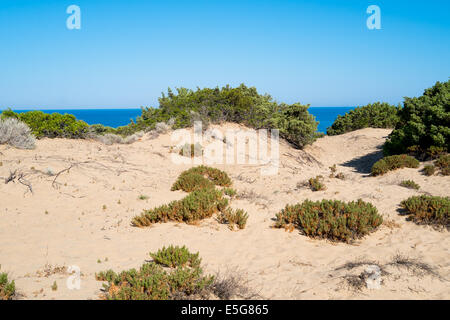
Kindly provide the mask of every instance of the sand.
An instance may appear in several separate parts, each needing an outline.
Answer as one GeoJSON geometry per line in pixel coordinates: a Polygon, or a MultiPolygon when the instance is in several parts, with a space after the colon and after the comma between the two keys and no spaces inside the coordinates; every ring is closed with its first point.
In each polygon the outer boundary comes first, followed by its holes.
{"type": "MultiPolygon", "coordinates": [[[[130,145],[107,146],[95,141],[58,139],[40,139],[35,150],[18,150],[4,145],[0,146],[0,177],[7,178],[14,169],[24,174],[22,182],[0,183],[0,270],[7,273],[15,282],[20,299],[100,299],[102,283],[95,280],[94,273],[112,268],[117,271],[140,266],[155,251],[165,245],[185,245],[192,251],[200,252],[206,272],[241,272],[248,280],[248,285],[264,299],[450,299],[449,232],[413,224],[398,213],[399,202],[413,195],[426,194],[450,196],[450,178],[441,176],[426,177],[417,169],[401,169],[379,177],[369,177],[370,166],[382,156],[380,148],[390,131],[383,129],[364,129],[339,136],[323,137],[303,150],[294,149],[286,142],[280,142],[280,166],[277,176],[261,176],[261,165],[215,165],[231,176],[240,198],[232,201],[232,207],[245,209],[249,215],[247,227],[239,231],[232,231],[212,218],[193,225],[178,223],[156,224],[149,228],[137,228],[130,225],[132,217],[147,209],[184,197],[187,193],[169,191],[180,172],[194,165],[176,165],[171,160],[172,141],[170,132],[156,137],[147,134],[139,141],[130,145]],[[335,199],[351,201],[359,198],[375,205],[386,221],[377,231],[352,244],[340,243],[308,238],[296,230],[292,232],[271,228],[275,214],[287,204],[293,204],[306,200],[335,199]],[[379,289],[353,288],[346,279],[360,275],[366,265],[350,270],[338,268],[347,263],[364,260],[376,262],[387,269],[379,289]],[[434,270],[433,274],[396,265],[388,265],[397,254],[429,265],[434,270]],[[63,267],[78,266],[81,271],[81,286],[79,290],[69,290],[65,284],[69,276],[63,267]],[[327,190],[314,193],[302,184],[306,179],[323,174],[327,190]],[[418,192],[397,185],[404,179],[412,179],[422,187],[418,192]],[[345,176],[345,180],[329,178],[330,168],[334,163],[345,176]],[[145,195],[149,199],[139,200],[139,195],[145,195]],[[57,290],[50,288],[56,280],[57,290]],[[33,194],[26,185],[29,181],[33,194]]],[[[225,124],[218,129],[245,128],[232,124],[225,124]]]]}

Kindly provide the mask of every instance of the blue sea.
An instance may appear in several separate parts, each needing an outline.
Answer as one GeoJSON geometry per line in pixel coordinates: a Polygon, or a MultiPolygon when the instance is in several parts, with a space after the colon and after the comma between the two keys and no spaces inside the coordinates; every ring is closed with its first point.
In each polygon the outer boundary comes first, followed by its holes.
{"type": "MultiPolygon", "coordinates": [[[[51,113],[55,112],[64,114],[65,113],[73,114],[76,118],[84,121],[89,124],[102,124],[106,126],[115,127],[127,125],[132,118],[134,120],[141,115],[141,109],[57,109],[51,110],[41,110],[47,113],[51,113]]],[[[309,107],[309,112],[316,117],[316,120],[319,121],[318,131],[326,133],[326,129],[334,122],[338,115],[343,115],[355,107],[309,107]]],[[[17,112],[25,112],[30,110],[13,110],[17,112]]]]}

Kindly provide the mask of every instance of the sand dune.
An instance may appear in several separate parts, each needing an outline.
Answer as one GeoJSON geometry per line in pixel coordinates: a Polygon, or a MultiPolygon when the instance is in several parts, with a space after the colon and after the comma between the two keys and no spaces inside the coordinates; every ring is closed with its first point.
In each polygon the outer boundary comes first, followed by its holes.
{"type": "MultiPolygon", "coordinates": [[[[135,228],[130,225],[131,218],[146,209],[184,197],[187,193],[170,191],[171,186],[181,172],[192,165],[175,165],[171,160],[171,148],[174,144],[169,133],[154,138],[147,135],[134,144],[106,146],[94,141],[57,139],[39,139],[36,150],[26,151],[0,146],[0,177],[7,178],[14,169],[24,174],[22,182],[0,183],[0,270],[8,272],[23,299],[99,299],[102,283],[94,280],[94,273],[111,268],[119,270],[140,266],[150,252],[171,244],[185,245],[192,251],[199,251],[206,271],[212,273],[238,268],[246,275],[252,288],[267,299],[450,299],[449,237],[447,231],[439,231],[407,221],[397,212],[400,201],[410,196],[424,193],[442,196],[450,196],[450,178],[440,176],[426,177],[416,169],[401,169],[379,177],[369,177],[370,166],[382,156],[380,148],[390,131],[383,129],[364,129],[342,135],[322,138],[303,150],[296,150],[284,141],[280,145],[280,167],[277,176],[261,176],[260,165],[215,165],[230,175],[241,198],[232,202],[232,207],[243,208],[249,213],[247,228],[234,232],[210,218],[197,225],[171,223],[157,224],[150,228],[135,228]],[[275,214],[287,204],[293,204],[304,200],[335,199],[350,201],[360,198],[374,204],[387,222],[377,231],[351,245],[307,238],[296,231],[290,232],[271,228],[275,214]],[[346,276],[357,276],[361,268],[334,270],[347,263],[362,260],[376,261],[391,274],[383,276],[382,288],[355,290],[347,283],[346,276]],[[421,274],[397,265],[388,265],[397,253],[435,267],[436,274],[421,274]],[[82,273],[80,290],[69,290],[66,286],[67,273],[45,268],[50,267],[79,266],[82,273]],[[327,190],[314,193],[301,183],[316,175],[324,175],[327,190]],[[421,186],[419,192],[398,186],[398,182],[411,178],[421,186]],[[346,176],[345,180],[328,178],[332,164],[346,176]],[[52,292],[51,285],[56,280],[59,289],[52,292]],[[148,200],[138,200],[139,195],[148,195],[148,200]],[[26,185],[29,181],[33,194],[26,185]]],[[[227,123],[218,129],[240,128],[227,123]]]]}

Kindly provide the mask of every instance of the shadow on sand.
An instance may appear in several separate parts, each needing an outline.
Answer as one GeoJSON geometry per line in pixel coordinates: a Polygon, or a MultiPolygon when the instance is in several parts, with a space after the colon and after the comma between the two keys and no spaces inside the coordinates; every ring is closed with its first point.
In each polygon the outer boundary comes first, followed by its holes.
{"type": "Polygon", "coordinates": [[[371,173],[371,169],[374,163],[383,158],[383,154],[381,146],[380,146],[377,151],[358,157],[341,164],[343,166],[354,168],[354,171],[364,174],[369,174],[371,173]]]}

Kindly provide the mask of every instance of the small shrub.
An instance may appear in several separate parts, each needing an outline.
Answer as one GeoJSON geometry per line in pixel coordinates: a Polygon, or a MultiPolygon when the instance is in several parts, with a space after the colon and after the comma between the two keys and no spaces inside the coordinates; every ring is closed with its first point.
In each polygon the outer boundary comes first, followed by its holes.
{"type": "Polygon", "coordinates": [[[232,182],[227,173],[215,168],[204,166],[200,166],[194,167],[181,173],[179,177],[170,190],[174,191],[177,190],[182,190],[186,192],[190,192],[196,190],[204,188],[208,188],[214,185],[222,186],[227,187],[231,186],[232,182]]]}
{"type": "Polygon", "coordinates": [[[434,163],[436,167],[440,169],[441,174],[446,176],[450,175],[450,154],[445,154],[447,155],[441,155],[434,163]]]}
{"type": "Polygon", "coordinates": [[[323,177],[321,176],[317,176],[317,177],[309,179],[309,185],[312,191],[318,191],[325,190],[326,188],[326,187],[323,183],[323,177]]]}
{"type": "Polygon", "coordinates": [[[182,248],[170,246],[168,249],[164,248],[156,253],[151,255],[157,257],[154,262],[144,263],[139,270],[133,269],[119,273],[110,270],[96,274],[96,279],[100,281],[107,281],[108,283],[103,285],[105,293],[105,298],[111,300],[168,300],[192,298],[208,293],[214,281],[214,276],[204,275],[200,263],[201,261],[197,254],[192,254],[184,247],[182,248]],[[168,269],[163,269],[162,265],[171,267],[168,269]]]}
{"type": "Polygon", "coordinates": [[[141,200],[146,200],[150,198],[146,195],[139,195],[138,199],[141,200]]]}
{"type": "Polygon", "coordinates": [[[51,287],[52,291],[57,291],[58,287],[56,282],[55,280],[51,287]]]}
{"type": "Polygon", "coordinates": [[[182,199],[177,201],[173,201],[167,205],[164,205],[150,210],[146,210],[139,216],[133,218],[132,223],[134,226],[141,227],[149,226],[155,223],[160,222],[174,221],[190,223],[206,218],[211,217],[213,214],[223,210],[228,206],[228,200],[223,198],[223,194],[221,191],[209,188],[192,191],[189,195],[182,199]]]}
{"type": "Polygon", "coordinates": [[[418,184],[411,180],[405,180],[403,181],[399,184],[399,185],[406,188],[418,190],[420,189],[420,186],[418,184]]]}
{"type": "Polygon", "coordinates": [[[192,157],[197,157],[203,155],[203,146],[197,143],[195,144],[186,144],[180,148],[179,155],[194,158],[192,157]]]}
{"type": "Polygon", "coordinates": [[[423,195],[421,196],[414,196],[402,201],[400,205],[410,216],[411,220],[419,224],[439,225],[444,226],[448,228],[450,227],[450,220],[449,216],[450,210],[450,197],[445,197],[429,196],[423,195]]]}
{"type": "Polygon", "coordinates": [[[335,178],[342,180],[345,180],[345,176],[341,171],[339,174],[338,172],[335,176],[335,178]]]}
{"type": "Polygon", "coordinates": [[[432,176],[435,172],[436,169],[434,165],[425,165],[423,169],[424,174],[427,176],[432,176]]]}
{"type": "Polygon", "coordinates": [[[420,164],[418,160],[408,155],[402,154],[404,155],[400,155],[388,156],[383,158],[376,162],[372,167],[371,171],[373,176],[382,175],[388,172],[393,170],[407,167],[408,168],[417,168],[420,164]]]}
{"type": "Polygon", "coordinates": [[[14,297],[15,293],[15,282],[13,281],[8,281],[8,277],[6,273],[0,273],[0,300],[10,300],[14,297]]]}
{"type": "Polygon", "coordinates": [[[234,209],[228,208],[227,209],[221,212],[218,217],[218,220],[220,223],[227,224],[231,230],[234,230],[235,225],[236,226],[240,229],[244,229],[246,225],[248,217],[248,215],[244,210],[240,209],[232,210],[234,209]]]}
{"type": "Polygon", "coordinates": [[[24,123],[14,118],[8,118],[6,119],[0,119],[0,144],[6,144],[10,145],[19,149],[35,149],[35,139],[31,132],[30,128],[24,123]]]}
{"type": "Polygon", "coordinates": [[[333,240],[344,241],[349,241],[353,239],[360,238],[374,231],[383,221],[376,208],[372,204],[359,200],[355,202],[346,203],[338,200],[325,200],[314,202],[307,200],[302,203],[295,205],[288,205],[280,212],[276,216],[276,220],[275,227],[280,228],[298,227],[304,234],[311,237],[326,238],[333,240]]]}
{"type": "Polygon", "coordinates": [[[155,253],[150,253],[150,255],[156,263],[164,266],[172,268],[189,266],[190,267],[195,268],[200,266],[201,260],[198,253],[192,255],[185,246],[181,247],[171,245],[167,248],[164,247],[155,253]]]}

